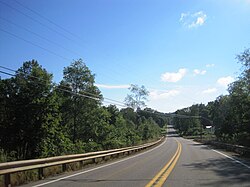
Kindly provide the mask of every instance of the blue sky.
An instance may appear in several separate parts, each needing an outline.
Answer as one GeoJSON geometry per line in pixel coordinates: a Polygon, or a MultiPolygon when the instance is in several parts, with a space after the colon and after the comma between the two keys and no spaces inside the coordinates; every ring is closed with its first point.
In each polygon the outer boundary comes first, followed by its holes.
{"type": "Polygon", "coordinates": [[[167,0],[67,0],[0,0],[0,65],[15,69],[19,68],[24,61],[35,59],[54,76],[54,81],[59,82],[62,78],[63,68],[69,65],[73,59],[82,58],[96,76],[96,82],[105,97],[123,101],[128,93],[128,85],[133,84],[144,85],[150,92],[148,99],[147,106],[163,112],[172,112],[183,107],[189,106],[195,103],[206,103],[215,99],[222,94],[227,94],[227,84],[236,79],[240,71],[240,66],[235,59],[236,55],[250,47],[250,0],[177,0],[173,1],[167,0]]]}

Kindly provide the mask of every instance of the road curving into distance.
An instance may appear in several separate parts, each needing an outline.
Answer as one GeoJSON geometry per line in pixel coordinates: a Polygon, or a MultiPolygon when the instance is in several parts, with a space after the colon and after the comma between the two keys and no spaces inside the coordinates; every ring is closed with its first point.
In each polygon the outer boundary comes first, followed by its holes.
{"type": "Polygon", "coordinates": [[[196,143],[192,141],[186,140],[177,136],[172,128],[170,128],[168,138],[161,144],[154,148],[141,153],[112,162],[95,166],[79,171],[69,173],[55,177],[48,178],[43,180],[25,185],[23,186],[56,186],[61,187],[65,186],[79,187],[77,186],[99,187],[107,186],[108,187],[125,186],[123,187],[134,186],[148,187],[153,186],[169,186],[173,187],[192,186],[250,186],[250,168],[248,163],[238,162],[227,157],[219,152],[211,149],[204,145],[196,143]]]}

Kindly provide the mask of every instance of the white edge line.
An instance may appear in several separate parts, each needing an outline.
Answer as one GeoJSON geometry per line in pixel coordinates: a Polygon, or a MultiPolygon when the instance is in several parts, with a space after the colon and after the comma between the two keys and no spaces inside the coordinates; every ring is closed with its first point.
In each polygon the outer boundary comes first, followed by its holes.
{"type": "Polygon", "coordinates": [[[248,167],[246,168],[250,169],[250,165],[249,167],[248,165],[244,163],[229,156],[219,151],[212,149],[213,151],[226,157],[227,158],[228,158],[239,164],[241,164],[243,166],[248,167]]]}
{"type": "Polygon", "coordinates": [[[35,185],[32,187],[37,187],[46,185],[52,183],[68,178],[72,177],[86,173],[96,170],[112,165],[122,162],[123,162],[130,159],[137,157],[150,152],[162,146],[167,140],[167,139],[166,137],[165,141],[156,147],[140,154],[130,157],[126,158],[122,160],[117,161],[112,163],[101,166],[91,169],[81,172],[67,176],[57,179],[56,179],[52,181],[46,182],[41,184],[35,185]]]}
{"type": "MultiPolygon", "coordinates": [[[[243,166],[248,167],[246,168],[250,169],[250,165],[249,167],[248,165],[244,163],[229,156],[219,151],[212,149],[211,150],[219,154],[224,156],[225,157],[230,159],[237,163],[242,165],[243,166]]],[[[193,140],[186,139],[186,140],[191,141],[197,144],[202,144],[193,140]]]]}

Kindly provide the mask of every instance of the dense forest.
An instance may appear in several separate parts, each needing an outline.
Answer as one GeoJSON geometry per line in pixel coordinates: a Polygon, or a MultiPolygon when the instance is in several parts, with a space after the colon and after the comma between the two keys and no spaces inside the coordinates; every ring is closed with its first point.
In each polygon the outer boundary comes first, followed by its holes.
{"type": "Polygon", "coordinates": [[[19,68],[12,77],[0,80],[0,162],[15,160],[27,159],[78,153],[108,149],[134,145],[155,139],[161,136],[161,129],[167,122],[167,118],[147,112],[137,107],[145,103],[138,98],[144,98],[147,94],[144,87],[132,86],[131,90],[133,94],[129,95],[126,101],[133,106],[119,110],[115,105],[104,106],[102,103],[103,97],[100,91],[95,85],[95,76],[81,59],[76,61],[72,62],[70,66],[64,68],[63,74],[63,78],[59,84],[52,83],[53,75],[49,73],[35,60],[24,62],[22,67],[19,68]],[[143,93],[137,91],[144,91],[143,93]]]}
{"type": "Polygon", "coordinates": [[[140,87],[136,85],[131,85],[130,89],[131,93],[125,98],[126,108],[119,109],[114,105],[103,105],[103,97],[100,91],[95,85],[95,76],[81,59],[73,62],[63,70],[63,78],[59,84],[52,83],[53,75],[49,73],[35,60],[25,62],[10,78],[0,79],[0,162],[25,159],[38,158],[52,156],[87,152],[135,145],[159,138],[164,128],[167,124],[173,124],[181,136],[200,136],[207,133],[214,134],[219,141],[232,143],[250,146],[250,50],[248,49],[241,54],[237,56],[238,62],[242,64],[242,71],[237,80],[230,84],[228,88],[229,95],[220,95],[217,99],[206,104],[196,104],[186,108],[178,110],[172,114],[167,114],[161,113],[149,108],[145,108],[145,99],[148,93],[144,86],[140,87]],[[209,131],[204,130],[209,126],[212,127],[209,131]],[[140,105],[145,109],[140,110],[140,105]]]}
{"type": "Polygon", "coordinates": [[[175,118],[174,118],[172,122],[181,135],[188,136],[205,134],[206,126],[212,126],[215,135],[217,140],[230,143],[237,144],[245,145],[250,147],[250,49],[246,49],[243,53],[238,55],[237,58],[238,62],[242,64],[242,71],[237,80],[230,84],[228,88],[229,95],[220,95],[215,101],[210,102],[206,105],[202,104],[198,104],[176,111],[175,114],[180,116],[175,118]]]}

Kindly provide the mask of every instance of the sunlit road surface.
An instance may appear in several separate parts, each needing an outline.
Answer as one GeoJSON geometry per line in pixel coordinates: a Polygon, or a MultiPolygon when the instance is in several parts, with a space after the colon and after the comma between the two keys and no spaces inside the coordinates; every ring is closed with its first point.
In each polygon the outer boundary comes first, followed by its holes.
{"type": "Polygon", "coordinates": [[[98,186],[103,187],[122,186],[126,187],[131,186],[170,186],[176,187],[191,186],[189,187],[198,186],[250,186],[250,168],[248,164],[243,162],[237,162],[227,157],[219,152],[216,152],[204,145],[193,142],[176,136],[173,129],[169,129],[169,136],[162,144],[152,149],[142,153],[116,161],[96,166],[83,170],[69,173],[55,177],[45,179],[25,186],[56,186],[60,187],[67,186],[85,186],[94,187],[98,186]]]}

